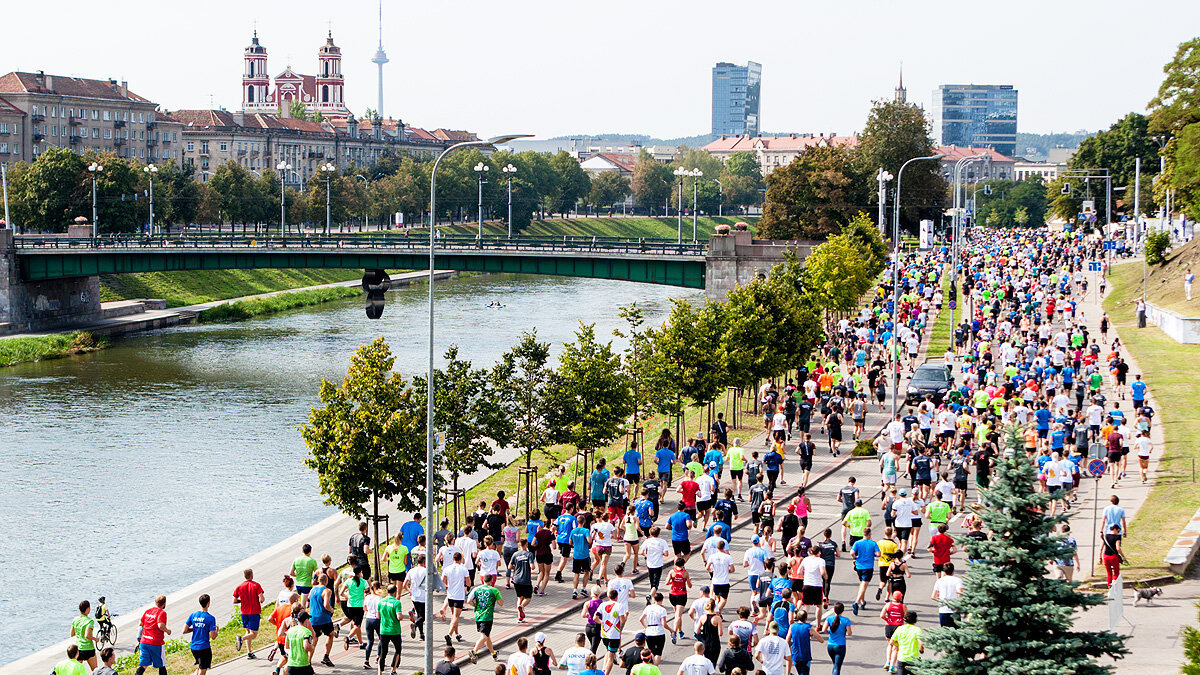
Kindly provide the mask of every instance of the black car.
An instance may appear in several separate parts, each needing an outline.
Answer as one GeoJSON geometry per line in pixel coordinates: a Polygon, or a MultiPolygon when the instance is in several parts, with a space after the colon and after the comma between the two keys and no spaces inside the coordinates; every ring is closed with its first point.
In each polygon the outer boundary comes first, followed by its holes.
{"type": "Polygon", "coordinates": [[[953,385],[953,379],[948,368],[942,363],[927,363],[917,367],[907,388],[905,398],[906,405],[922,401],[926,395],[932,395],[934,403],[940,403],[953,385]]]}

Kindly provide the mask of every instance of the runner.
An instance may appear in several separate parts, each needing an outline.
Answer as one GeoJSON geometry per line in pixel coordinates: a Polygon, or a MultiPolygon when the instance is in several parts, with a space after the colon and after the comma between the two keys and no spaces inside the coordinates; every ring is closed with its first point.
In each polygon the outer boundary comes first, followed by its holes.
{"type": "Polygon", "coordinates": [[[167,628],[166,599],[166,595],[158,595],[155,599],[155,605],[144,612],[139,623],[141,636],[138,642],[139,664],[134,675],[143,675],[147,667],[153,667],[159,670],[159,675],[166,675],[165,656],[164,646],[165,636],[171,634],[171,629],[167,628]]]}
{"type": "Polygon", "coordinates": [[[205,675],[212,664],[212,650],[211,641],[217,637],[219,628],[215,617],[207,611],[211,600],[208,594],[203,594],[198,598],[199,610],[191,614],[185,622],[183,634],[192,634],[188,645],[197,668],[196,675],[205,675]]]}
{"type": "Polygon", "coordinates": [[[75,638],[75,644],[78,649],[77,661],[87,662],[90,669],[95,669],[97,664],[94,631],[95,622],[90,615],[90,603],[87,599],[78,603],[79,615],[75,617],[71,624],[71,631],[70,636],[75,638]]]}
{"type": "Polygon", "coordinates": [[[504,602],[501,592],[493,586],[497,575],[484,572],[481,576],[481,585],[474,587],[467,598],[467,602],[473,607],[477,630],[481,635],[471,650],[469,656],[471,663],[477,663],[477,653],[485,646],[495,662],[498,661],[498,654],[493,645],[491,638],[491,632],[496,609],[503,606],[504,602]]]}
{"type": "Polygon", "coordinates": [[[517,605],[518,623],[526,623],[526,609],[529,605],[534,591],[532,576],[532,569],[535,562],[535,554],[529,550],[529,542],[522,539],[519,543],[519,550],[510,558],[508,567],[517,599],[517,605]]]}
{"type": "Polygon", "coordinates": [[[378,673],[383,674],[390,646],[394,648],[391,665],[391,673],[395,674],[400,661],[402,648],[402,617],[404,616],[396,584],[392,583],[386,587],[387,596],[380,600],[377,607],[380,620],[380,639],[378,655],[378,673]]]}

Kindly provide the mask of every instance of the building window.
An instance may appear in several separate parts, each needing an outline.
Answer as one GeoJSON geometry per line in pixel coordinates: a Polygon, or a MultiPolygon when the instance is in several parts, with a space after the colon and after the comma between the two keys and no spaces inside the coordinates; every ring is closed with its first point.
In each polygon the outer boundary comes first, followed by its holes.
{"type": "Polygon", "coordinates": [[[91,114],[92,120],[99,120],[99,110],[97,109],[92,109],[91,114]]]}
{"type": "Polygon", "coordinates": [[[105,121],[110,121],[110,111],[106,110],[102,112],[103,120],[105,121]]]}
{"type": "Polygon", "coordinates": [[[9,145],[6,143],[0,143],[0,154],[9,154],[9,145]]]}
{"type": "Polygon", "coordinates": [[[112,137],[112,130],[108,129],[104,129],[104,138],[107,139],[111,139],[112,137]]]}
{"type": "Polygon", "coordinates": [[[0,123],[0,134],[7,134],[9,133],[8,128],[8,124],[6,123],[0,123]]]}
{"type": "Polygon", "coordinates": [[[100,129],[98,128],[92,128],[91,131],[92,138],[96,139],[100,138],[100,129]]]}
{"type": "Polygon", "coordinates": [[[194,142],[187,142],[187,151],[191,152],[194,151],[194,142]]]}
{"type": "Polygon", "coordinates": [[[219,144],[219,150],[222,151],[227,151],[228,149],[228,143],[222,140],[219,144]]]}
{"type": "Polygon", "coordinates": [[[322,103],[329,103],[329,89],[328,85],[322,85],[322,103]]]}

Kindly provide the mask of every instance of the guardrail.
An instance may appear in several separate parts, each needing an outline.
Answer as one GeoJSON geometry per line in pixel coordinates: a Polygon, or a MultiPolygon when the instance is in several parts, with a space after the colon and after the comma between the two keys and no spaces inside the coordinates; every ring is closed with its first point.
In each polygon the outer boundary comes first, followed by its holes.
{"type": "MultiPolygon", "coordinates": [[[[232,249],[262,249],[422,251],[428,250],[428,240],[418,237],[379,236],[374,234],[322,235],[314,236],[192,235],[182,234],[157,236],[129,235],[101,236],[97,238],[25,235],[14,237],[14,247],[19,250],[76,250],[83,251],[169,249],[211,250],[232,249]]],[[[463,251],[480,250],[550,252],[555,251],[572,252],[591,251],[611,253],[704,256],[708,245],[701,243],[679,243],[673,240],[606,237],[545,237],[461,236],[439,236],[436,251],[463,251]]]]}

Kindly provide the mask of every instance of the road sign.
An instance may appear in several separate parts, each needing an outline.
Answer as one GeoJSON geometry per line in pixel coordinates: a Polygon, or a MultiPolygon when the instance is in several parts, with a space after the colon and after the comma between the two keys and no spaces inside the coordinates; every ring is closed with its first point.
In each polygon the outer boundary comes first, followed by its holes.
{"type": "Polygon", "coordinates": [[[1088,462],[1088,470],[1095,479],[1099,480],[1104,475],[1106,467],[1105,461],[1100,459],[1093,459],[1088,462]]]}
{"type": "Polygon", "coordinates": [[[951,300],[950,302],[949,300],[949,308],[951,309],[955,309],[957,308],[957,304],[955,300],[951,300]]]}
{"type": "Polygon", "coordinates": [[[1104,240],[1102,246],[1104,250],[1115,250],[1117,247],[1117,240],[1104,240]]]}
{"type": "Polygon", "coordinates": [[[1092,261],[1088,263],[1089,267],[1088,266],[1089,271],[1101,271],[1102,267],[1102,263],[1097,261],[1092,261]]]}

